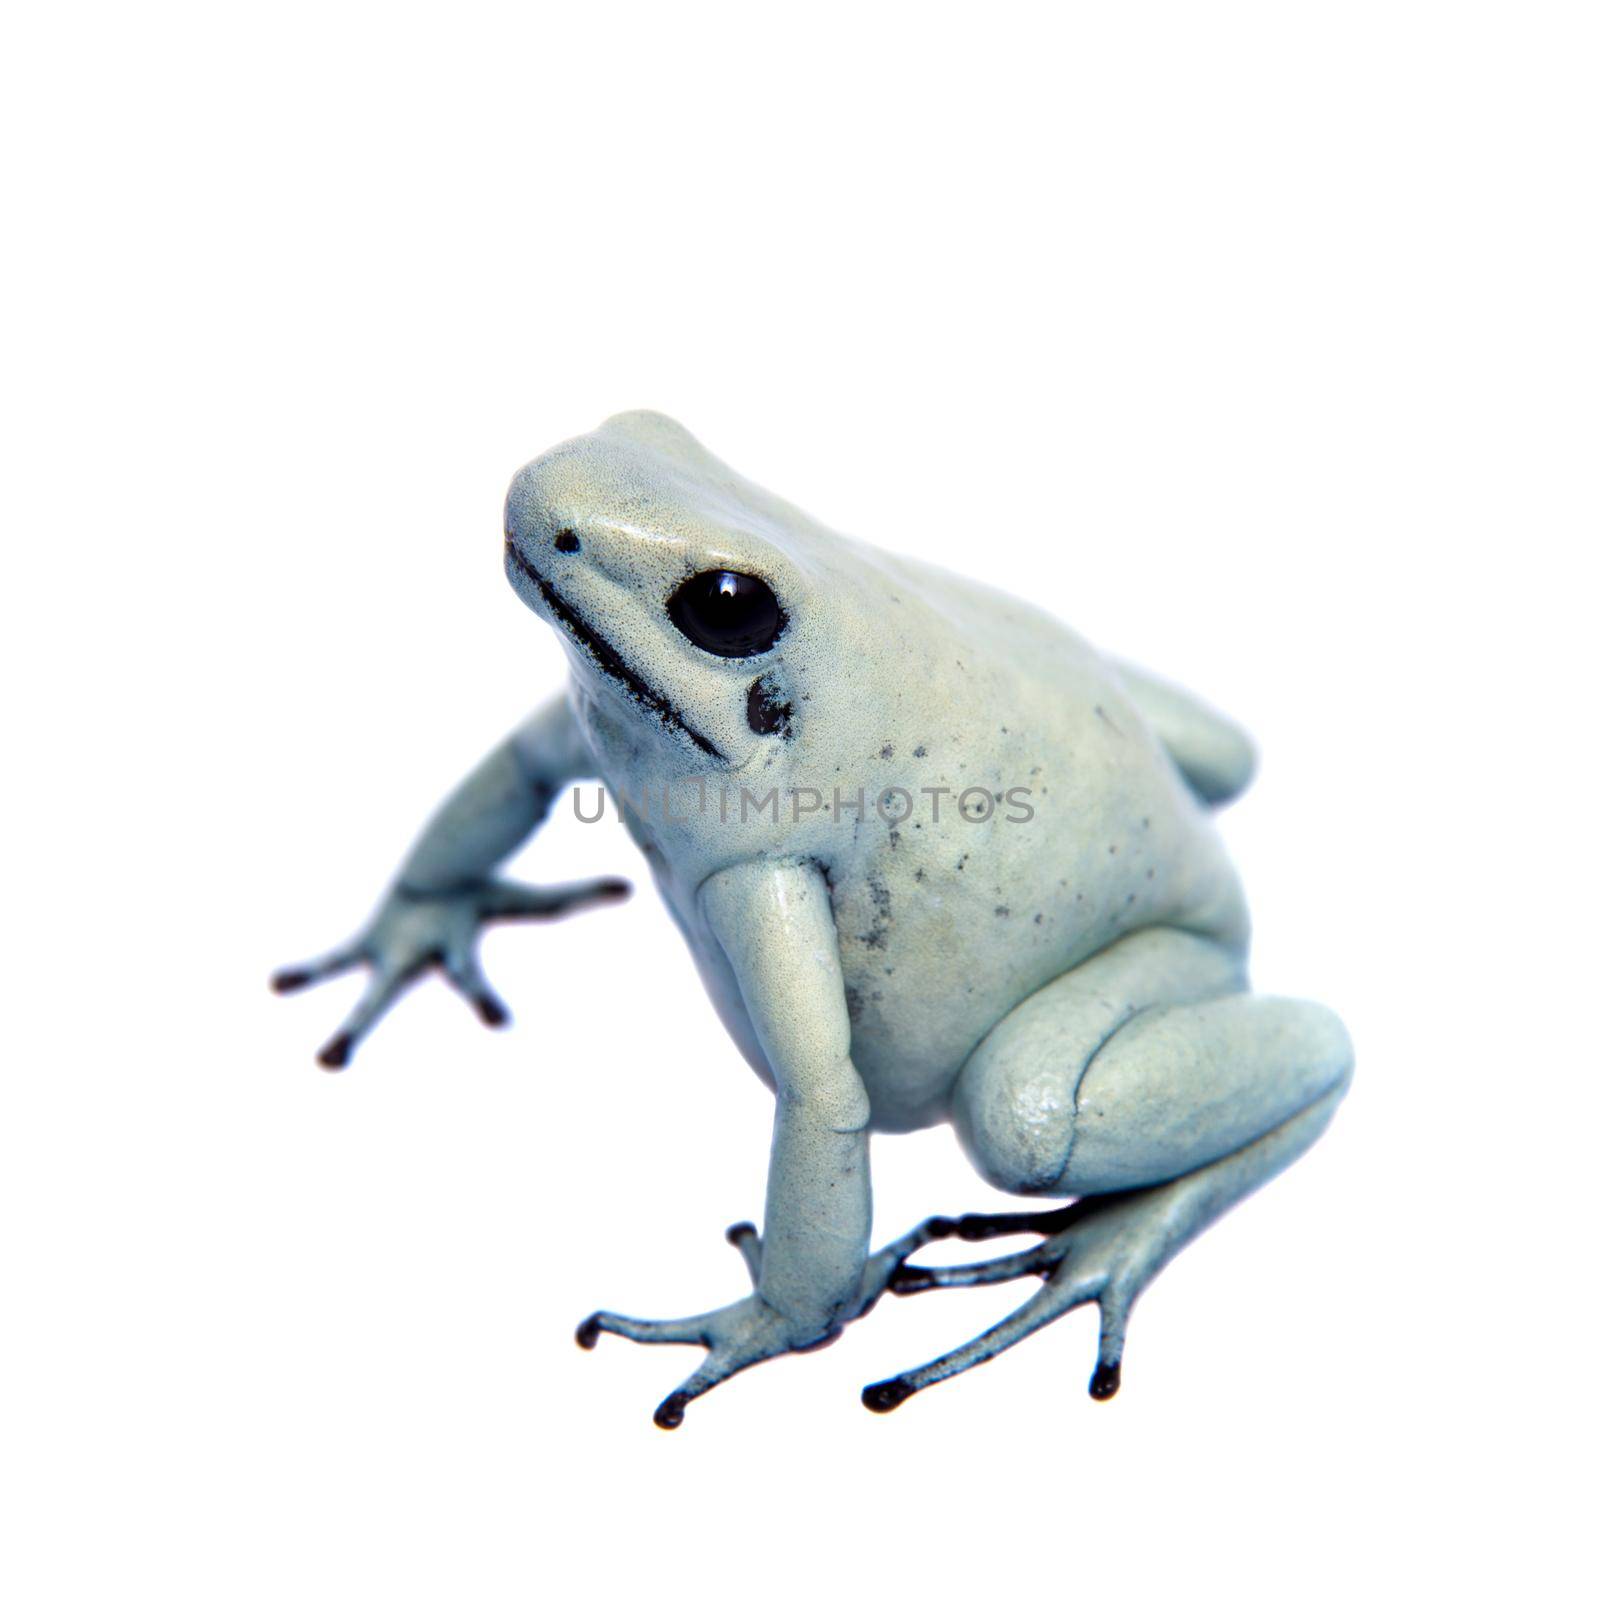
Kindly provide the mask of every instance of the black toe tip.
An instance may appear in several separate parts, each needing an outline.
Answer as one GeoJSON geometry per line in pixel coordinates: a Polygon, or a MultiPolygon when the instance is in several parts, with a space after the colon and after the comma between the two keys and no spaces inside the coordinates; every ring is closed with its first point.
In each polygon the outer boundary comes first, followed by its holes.
{"type": "Polygon", "coordinates": [[[688,1396],[676,1391],[662,1401],[654,1413],[653,1420],[657,1427],[669,1431],[677,1429],[682,1423],[688,1396]]]}
{"type": "Polygon", "coordinates": [[[502,1028],[508,1025],[511,1019],[508,1009],[496,999],[484,997],[475,1001],[475,1007],[480,1020],[489,1028],[502,1028]]]}
{"type": "Polygon", "coordinates": [[[598,1314],[585,1318],[575,1331],[575,1341],[583,1350],[592,1350],[597,1346],[602,1329],[598,1314]]]}
{"type": "Polygon", "coordinates": [[[1091,1379],[1088,1392],[1092,1398],[1098,1401],[1108,1400],[1116,1395],[1120,1387],[1120,1362],[1102,1363],[1097,1366],[1091,1379]]]}
{"type": "Polygon", "coordinates": [[[323,1068],[332,1071],[341,1070],[348,1064],[352,1049],[352,1042],[348,1036],[341,1034],[329,1041],[318,1054],[316,1059],[323,1068]]]}
{"type": "Polygon", "coordinates": [[[620,900],[628,898],[632,892],[632,885],[630,881],[619,878],[605,878],[598,886],[597,892],[601,897],[620,900]]]}
{"type": "Polygon", "coordinates": [[[728,1227],[725,1234],[728,1243],[737,1247],[744,1239],[755,1236],[757,1231],[752,1223],[743,1220],[728,1227]]]}
{"type": "Polygon", "coordinates": [[[881,1414],[894,1410],[916,1392],[915,1386],[903,1378],[895,1378],[864,1387],[861,1397],[863,1405],[871,1411],[881,1414]]]}
{"type": "Polygon", "coordinates": [[[272,974],[269,981],[272,992],[279,994],[288,994],[305,987],[310,981],[308,975],[302,971],[293,969],[285,969],[272,974]]]}
{"type": "Polygon", "coordinates": [[[895,1295],[909,1295],[923,1291],[931,1287],[934,1281],[932,1273],[927,1269],[905,1265],[896,1268],[889,1281],[889,1288],[895,1295]]]}

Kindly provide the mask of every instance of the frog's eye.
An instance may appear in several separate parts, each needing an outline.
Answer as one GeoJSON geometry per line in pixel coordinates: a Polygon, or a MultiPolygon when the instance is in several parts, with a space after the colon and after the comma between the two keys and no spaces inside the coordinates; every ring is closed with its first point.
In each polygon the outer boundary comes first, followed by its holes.
{"type": "Polygon", "coordinates": [[[770,649],[782,632],[787,619],[773,591],[760,578],[723,569],[699,573],[682,583],[669,600],[666,608],[675,626],[698,647],[717,656],[734,658],[753,656],[770,649]]]}

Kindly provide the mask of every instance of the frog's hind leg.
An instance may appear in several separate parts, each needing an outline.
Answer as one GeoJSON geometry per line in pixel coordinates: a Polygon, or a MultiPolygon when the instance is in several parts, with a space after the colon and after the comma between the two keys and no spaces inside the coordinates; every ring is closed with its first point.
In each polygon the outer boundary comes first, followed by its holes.
{"type": "MultiPolygon", "coordinates": [[[[1035,1015],[1006,1035],[1004,1023],[975,1059],[979,1080],[969,1088],[963,1131],[985,1173],[1024,1191],[1090,1196],[1058,1211],[958,1219],[955,1232],[969,1238],[1032,1232],[1044,1235],[1041,1244],[995,1261],[928,1269],[901,1266],[890,1283],[896,1293],[1001,1282],[1036,1273],[1046,1280],[1035,1296],[980,1337],[939,1359],[862,1392],[869,1409],[889,1411],[913,1394],[989,1359],[1081,1304],[1095,1300],[1101,1312],[1099,1356],[1089,1392],[1102,1400],[1117,1392],[1128,1316],[1136,1297],[1174,1255],[1222,1213],[1296,1159],[1321,1134],[1349,1083],[1352,1063],[1348,1037],[1334,1015],[1310,1003],[1235,994],[1193,1003],[1151,1006],[1111,1032],[1085,1065],[1054,1129],[1054,1173],[1043,1181],[1039,1163],[1052,1146],[1035,1119],[1026,1140],[1005,1139],[997,1109],[969,1103],[1000,1083],[1013,1098],[1025,1085],[1026,1062],[1007,1051],[1039,1044],[1044,1017],[1035,1015]]],[[[1028,1005],[1055,1004],[1048,990],[1028,1005]]],[[[1024,1094],[1013,1106],[1038,1106],[1024,1094]]]]}

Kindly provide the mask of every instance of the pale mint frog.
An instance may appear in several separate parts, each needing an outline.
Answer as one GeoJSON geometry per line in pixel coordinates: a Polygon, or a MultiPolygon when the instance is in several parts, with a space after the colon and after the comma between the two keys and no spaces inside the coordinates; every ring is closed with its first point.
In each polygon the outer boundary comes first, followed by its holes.
{"type": "Polygon", "coordinates": [[[477,931],[495,917],[546,916],[627,893],[615,878],[534,889],[495,876],[569,784],[596,779],[628,803],[628,822],[729,1033],[777,1099],[763,1230],[733,1227],[754,1292],[708,1314],[658,1321],[598,1311],[577,1330],[586,1349],[602,1334],[704,1347],[706,1358],[655,1414],[674,1428],[688,1402],[755,1362],[824,1345],[882,1296],[1038,1276],[1043,1285],[1017,1310],[961,1349],[863,1390],[875,1412],[990,1358],[1084,1302],[1098,1303],[1101,1335],[1091,1394],[1115,1393],[1131,1305],[1164,1264],[1222,1212],[1298,1157],[1326,1127],[1351,1078],[1351,1047],[1340,1021],[1319,1005],[1247,992],[1248,913],[1208,811],[1247,785],[1254,759],[1241,733],[1187,695],[1103,657],[1041,610],[991,589],[842,537],[727,468],[667,417],[629,412],[539,458],[516,475],[506,500],[505,567],[514,590],[562,639],[573,670],[568,694],[538,711],[465,781],[422,835],[367,930],[343,949],[274,980],[284,990],[366,963],[371,987],[320,1060],[336,1068],[410,980],[435,967],[494,1025],[507,1019],[475,959],[477,931]],[[873,1252],[868,1136],[950,1122],[987,1181],[1012,1195],[1074,1197],[1062,1208],[931,1220],[873,1252]],[[1035,1235],[1032,1247],[976,1264],[918,1267],[908,1259],[930,1240],[1035,1235]]]}

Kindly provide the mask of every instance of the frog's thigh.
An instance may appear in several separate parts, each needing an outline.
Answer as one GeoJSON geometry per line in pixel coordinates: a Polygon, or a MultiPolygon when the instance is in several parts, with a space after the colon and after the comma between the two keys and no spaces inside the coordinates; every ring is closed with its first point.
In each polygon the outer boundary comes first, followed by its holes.
{"type": "Polygon", "coordinates": [[[1087,1066],[1129,1020],[1157,1005],[1208,999],[1238,991],[1245,984],[1240,958],[1205,938],[1171,929],[1150,929],[1131,934],[1029,997],[998,1023],[969,1057],[957,1080],[951,1107],[956,1128],[974,1164],[992,1184],[1013,1193],[1050,1193],[1060,1184],[1073,1146],[1079,1085],[1087,1066]]]}
{"type": "Polygon", "coordinates": [[[1240,1149],[1326,1097],[1330,1109],[1352,1074],[1352,1048],[1344,1026],[1330,1010],[1312,1002],[1242,993],[1198,1003],[1160,1006],[1135,1017],[1109,1040],[1084,1072],[1077,1095],[1074,1136],[1059,1188],[1061,1193],[1088,1194],[1111,1192],[1176,1178],[1240,1149]]]}
{"type": "Polygon", "coordinates": [[[1171,1179],[1212,1162],[1276,1127],[1348,1080],[1351,1064],[1349,1037],[1335,1015],[1314,1003],[1239,993],[1241,978],[1202,940],[1185,949],[1182,934],[1146,933],[1124,942],[1030,998],[992,1031],[963,1069],[955,1097],[956,1124],[977,1167],[990,1182],[1013,1193],[1081,1195],[1112,1192],[1171,1179]]]}

